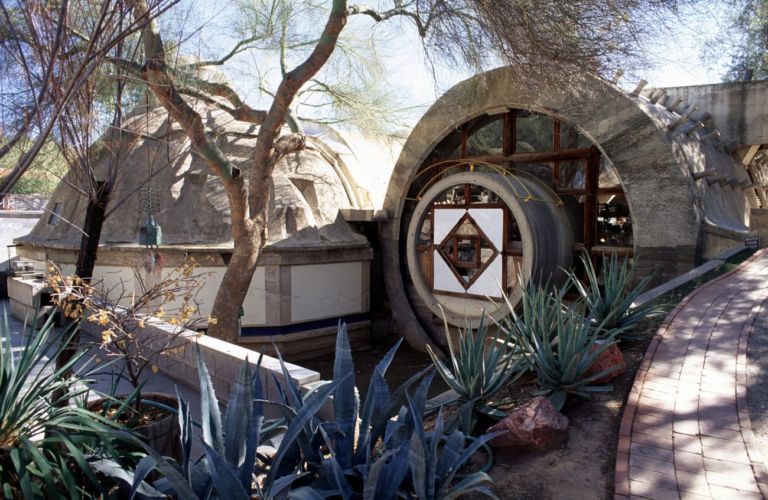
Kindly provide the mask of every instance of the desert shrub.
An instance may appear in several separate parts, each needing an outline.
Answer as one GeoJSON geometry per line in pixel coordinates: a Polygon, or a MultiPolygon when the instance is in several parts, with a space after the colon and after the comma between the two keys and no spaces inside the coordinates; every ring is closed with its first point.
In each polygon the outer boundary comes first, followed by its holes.
{"type": "Polygon", "coordinates": [[[650,315],[660,311],[660,306],[649,303],[634,305],[638,298],[647,288],[652,276],[646,276],[634,283],[634,275],[626,258],[620,262],[615,253],[608,258],[604,259],[602,273],[602,284],[589,256],[582,254],[581,258],[587,279],[585,285],[573,272],[569,272],[569,280],[581,297],[594,329],[600,332],[618,331],[619,338],[630,338],[638,336],[637,325],[650,315]]]}
{"type": "Polygon", "coordinates": [[[593,319],[590,315],[584,316],[583,309],[579,304],[564,306],[565,287],[553,292],[540,287],[531,287],[523,291],[521,308],[519,312],[510,306],[511,313],[502,323],[502,327],[522,350],[528,367],[536,374],[538,381],[544,388],[543,394],[548,396],[555,407],[560,411],[570,394],[588,398],[594,393],[612,391],[611,385],[597,385],[596,381],[613,371],[615,367],[588,377],[587,372],[601,354],[614,343],[619,331],[601,327],[596,329],[602,333],[599,337],[593,326],[593,319]]]}
{"type": "MultiPolygon", "coordinates": [[[[0,334],[0,489],[5,498],[74,498],[102,491],[102,483],[92,470],[91,465],[103,459],[121,455],[114,445],[116,425],[78,404],[65,404],[80,398],[87,390],[81,378],[88,378],[86,358],[90,355],[86,350],[78,351],[62,368],[56,369],[55,365],[65,346],[54,331],[53,316],[38,331],[26,330],[24,344],[17,348],[13,347],[7,318],[4,313],[0,334]]],[[[61,336],[65,340],[73,336],[80,324],[74,323],[61,336]]]]}
{"type": "Polygon", "coordinates": [[[446,321],[445,328],[449,349],[449,359],[445,362],[428,346],[428,353],[440,376],[456,394],[454,398],[447,400],[445,404],[459,404],[458,419],[458,426],[465,434],[473,434],[479,415],[483,414],[495,418],[503,418],[505,414],[489,405],[488,401],[501,389],[517,380],[523,372],[524,362],[519,354],[510,343],[511,335],[509,331],[497,327],[489,327],[484,315],[476,332],[467,324],[465,328],[459,330],[455,345],[446,321]],[[495,328],[494,335],[490,334],[490,328],[495,328]]]}

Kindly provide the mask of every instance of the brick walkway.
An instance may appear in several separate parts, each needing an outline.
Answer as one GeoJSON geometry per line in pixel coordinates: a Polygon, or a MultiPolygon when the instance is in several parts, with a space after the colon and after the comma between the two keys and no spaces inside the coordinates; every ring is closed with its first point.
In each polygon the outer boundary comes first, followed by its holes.
{"type": "Polygon", "coordinates": [[[737,269],[701,287],[685,298],[667,318],[650,344],[639,369],[622,418],[617,456],[615,489],[616,499],[633,498],[673,499],[686,498],[748,499],[768,497],[768,473],[752,432],[747,403],[746,354],[748,338],[755,318],[768,294],[768,250],[757,253],[737,269]]]}

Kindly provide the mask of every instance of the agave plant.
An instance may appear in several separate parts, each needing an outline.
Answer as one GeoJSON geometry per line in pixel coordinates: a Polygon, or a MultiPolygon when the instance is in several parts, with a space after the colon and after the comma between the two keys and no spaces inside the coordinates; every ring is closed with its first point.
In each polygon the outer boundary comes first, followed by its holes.
{"type": "Polygon", "coordinates": [[[252,371],[246,361],[241,368],[232,390],[223,424],[205,363],[198,351],[198,366],[201,385],[202,422],[205,457],[193,464],[190,459],[191,428],[188,404],[180,399],[179,412],[183,445],[183,461],[178,465],[140,442],[148,454],[132,472],[112,464],[112,474],[130,486],[129,497],[149,498],[164,494],[180,498],[207,499],[214,495],[227,499],[268,498],[323,498],[334,496],[345,498],[388,499],[416,494],[423,498],[451,498],[472,491],[494,496],[488,488],[490,478],[480,471],[454,482],[460,468],[472,454],[494,436],[485,436],[466,447],[466,437],[459,431],[444,435],[443,418],[439,415],[433,433],[424,432],[422,419],[432,374],[421,371],[391,395],[383,377],[398,347],[393,347],[376,367],[362,412],[354,385],[352,360],[346,328],[340,324],[334,370],[334,380],[303,395],[291,380],[281,359],[285,380],[279,386],[282,401],[263,400],[259,370],[252,371]],[[259,456],[256,452],[264,438],[263,409],[265,405],[275,405],[283,410],[286,417],[283,437],[272,458],[259,456]],[[321,421],[317,413],[333,393],[334,422],[321,421]],[[164,477],[150,485],[146,480],[152,470],[160,472],[164,477]],[[418,381],[418,386],[411,397],[409,389],[418,381]]]}
{"type": "Polygon", "coordinates": [[[486,404],[500,389],[517,380],[522,373],[524,364],[510,343],[510,335],[498,327],[491,338],[484,314],[475,333],[468,324],[464,329],[460,329],[455,348],[447,323],[444,324],[448,341],[450,360],[450,367],[445,364],[428,345],[428,353],[439,374],[457,395],[444,404],[457,403],[460,407],[458,414],[458,425],[462,432],[471,435],[476,425],[478,414],[484,414],[501,419],[505,414],[486,404]]]}
{"type": "Polygon", "coordinates": [[[179,465],[132,436],[121,436],[143,448],[148,454],[139,463],[134,471],[127,471],[112,463],[111,476],[130,484],[129,499],[137,495],[143,498],[168,495],[186,499],[207,499],[216,496],[233,500],[246,500],[253,497],[266,498],[285,497],[293,483],[308,474],[296,466],[283,467],[283,461],[290,462],[294,447],[306,424],[323,405],[344,379],[328,384],[309,395],[300,410],[294,413],[284,432],[282,441],[266,469],[259,468],[257,449],[266,438],[262,406],[273,403],[263,399],[260,372],[261,357],[255,370],[251,370],[248,360],[243,363],[231,390],[223,421],[210,376],[198,347],[196,354],[200,385],[204,458],[192,462],[192,428],[189,404],[179,397],[179,421],[181,429],[182,459],[179,465]],[[145,480],[154,469],[164,477],[150,485],[145,480]],[[264,473],[261,482],[255,480],[258,473],[264,473]]]}
{"type": "Polygon", "coordinates": [[[511,313],[502,326],[514,339],[524,352],[528,366],[537,376],[539,382],[545,389],[543,393],[548,396],[554,406],[559,410],[563,407],[569,394],[590,398],[592,393],[613,391],[612,385],[593,385],[599,380],[616,369],[612,367],[591,376],[585,375],[601,354],[613,344],[619,331],[601,329],[603,334],[600,338],[593,330],[591,316],[585,317],[579,307],[563,307],[563,298],[566,289],[562,288],[553,294],[542,288],[533,287],[522,292],[522,310],[518,313],[510,306],[511,313]]]}
{"type": "Polygon", "coordinates": [[[619,330],[619,336],[628,338],[637,334],[633,331],[638,323],[650,315],[659,311],[661,306],[646,303],[638,306],[634,305],[639,296],[645,291],[652,276],[646,276],[641,279],[633,287],[634,276],[627,259],[623,259],[621,263],[615,253],[604,261],[602,276],[603,280],[602,287],[590,258],[586,255],[581,256],[587,279],[586,286],[573,272],[569,272],[569,280],[573,285],[580,295],[592,320],[593,328],[600,332],[619,330]]]}
{"type": "MultiPolygon", "coordinates": [[[[417,392],[426,402],[426,393],[434,371],[429,367],[415,374],[392,392],[385,380],[385,375],[402,341],[398,341],[379,362],[374,369],[362,407],[354,377],[355,370],[346,325],[339,323],[334,362],[334,380],[342,382],[333,397],[334,422],[323,422],[318,419],[311,420],[306,424],[303,435],[298,437],[295,450],[301,449],[310,469],[315,472],[316,480],[312,483],[315,489],[335,489],[340,487],[331,471],[336,471],[347,479],[342,483],[346,491],[356,490],[367,482],[367,473],[374,449],[385,442],[391,447],[390,432],[392,423],[390,419],[407,405],[408,391],[420,381],[417,392]],[[332,461],[322,453],[323,446],[327,447],[333,455],[332,461]]],[[[377,469],[387,477],[386,484],[396,493],[403,462],[387,460],[380,462],[377,469]]],[[[280,391],[283,406],[298,411],[304,404],[297,387],[292,384],[289,377],[284,377],[288,382],[287,387],[280,391]]],[[[397,435],[409,434],[412,430],[410,421],[397,435]]],[[[392,454],[392,460],[401,454],[401,450],[392,454]]],[[[398,441],[394,448],[399,448],[402,443],[398,441]]],[[[278,353],[281,365],[284,365],[278,353]]]]}
{"type": "Polygon", "coordinates": [[[39,331],[27,331],[23,346],[13,348],[7,316],[4,312],[0,338],[0,489],[5,497],[42,498],[70,498],[101,491],[101,483],[89,465],[105,457],[117,455],[111,435],[115,428],[110,421],[80,406],[72,406],[65,403],[83,395],[87,390],[78,377],[83,369],[75,369],[76,365],[84,362],[88,352],[82,349],[59,369],[54,369],[56,361],[79,325],[73,324],[62,335],[63,343],[53,332],[53,314],[39,331]],[[73,372],[74,376],[63,376],[73,372]]]}
{"type": "Polygon", "coordinates": [[[458,429],[447,433],[441,409],[438,413],[433,430],[429,432],[425,431],[423,417],[426,409],[427,393],[431,380],[431,374],[422,380],[414,394],[406,393],[407,405],[401,408],[396,418],[387,422],[387,427],[378,454],[372,454],[366,464],[360,464],[357,468],[360,481],[355,481],[356,477],[345,471],[336,458],[330,439],[326,438],[326,443],[331,451],[330,457],[324,460],[324,470],[330,478],[326,484],[333,489],[321,488],[317,485],[301,488],[290,494],[298,498],[320,498],[318,492],[328,492],[346,498],[361,498],[368,500],[403,498],[416,498],[428,500],[457,497],[471,493],[483,494],[492,498],[497,498],[489,487],[493,482],[486,473],[481,471],[458,477],[461,468],[473,454],[501,432],[491,433],[474,440],[467,446],[467,436],[458,429]]]}

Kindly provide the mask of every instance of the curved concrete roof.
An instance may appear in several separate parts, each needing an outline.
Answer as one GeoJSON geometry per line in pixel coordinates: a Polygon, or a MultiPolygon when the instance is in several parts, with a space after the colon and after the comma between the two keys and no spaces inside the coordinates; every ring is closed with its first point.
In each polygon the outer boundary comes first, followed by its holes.
{"type": "Polygon", "coordinates": [[[423,349],[430,339],[418,321],[406,296],[401,272],[400,239],[404,198],[415,174],[435,146],[460,125],[483,114],[497,114],[511,108],[529,110],[554,116],[574,126],[597,146],[605,157],[613,163],[621,179],[633,217],[635,252],[641,273],[659,270],[658,277],[680,274],[692,266],[701,251],[702,230],[707,219],[717,227],[725,227],[727,232],[744,228],[743,208],[745,201],[744,193],[718,195],[698,186],[691,173],[703,169],[702,164],[718,164],[717,169],[733,167],[733,161],[699,141],[698,132],[688,137],[680,127],[672,131],[666,126],[680,117],[644,97],[634,96],[603,80],[587,75],[574,75],[568,87],[554,86],[545,82],[526,80],[523,74],[510,67],[503,67],[473,77],[458,84],[445,93],[427,112],[412,131],[395,166],[385,200],[385,207],[390,213],[382,233],[384,273],[389,297],[399,329],[414,347],[423,349]]]}
{"type": "MultiPolygon", "coordinates": [[[[169,124],[167,113],[161,107],[135,109],[126,121],[125,128],[128,137],[121,152],[121,163],[101,238],[102,246],[129,246],[138,244],[139,228],[144,224],[146,201],[152,199],[154,217],[163,229],[163,245],[232,248],[229,204],[224,188],[205,162],[191,151],[186,136],[177,124],[169,124]]],[[[306,149],[281,158],[272,175],[269,234],[269,246],[273,249],[367,245],[365,238],[352,230],[339,216],[338,208],[368,208],[368,196],[350,175],[341,157],[319,139],[308,136],[306,149]]],[[[31,232],[19,241],[29,245],[78,248],[87,200],[69,185],[78,181],[69,174],[51,195],[48,210],[60,203],[62,221],[55,225],[48,224],[48,217],[44,216],[31,232]]],[[[259,126],[233,120],[229,114],[197,101],[190,101],[204,118],[206,127],[229,158],[247,174],[259,126]]],[[[101,171],[107,167],[103,163],[96,166],[101,171]]]]}

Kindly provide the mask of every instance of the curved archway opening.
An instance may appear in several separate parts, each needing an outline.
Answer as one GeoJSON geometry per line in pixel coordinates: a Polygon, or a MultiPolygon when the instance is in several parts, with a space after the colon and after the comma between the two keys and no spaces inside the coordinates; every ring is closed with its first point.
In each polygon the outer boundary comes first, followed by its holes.
{"type": "Polygon", "coordinates": [[[633,256],[634,238],[629,205],[616,170],[595,145],[574,127],[550,115],[513,108],[497,114],[484,114],[458,126],[438,143],[415,172],[407,189],[400,221],[400,260],[408,300],[423,327],[439,338],[443,318],[453,325],[477,324],[484,309],[494,315],[493,299],[499,298],[502,290],[516,303],[520,289],[533,277],[537,282],[555,284],[563,279],[562,268],[569,268],[574,254],[586,252],[597,262],[608,252],[633,256]]]}

